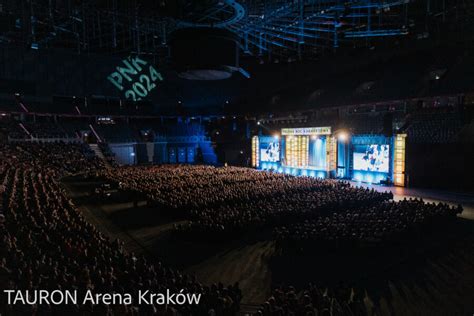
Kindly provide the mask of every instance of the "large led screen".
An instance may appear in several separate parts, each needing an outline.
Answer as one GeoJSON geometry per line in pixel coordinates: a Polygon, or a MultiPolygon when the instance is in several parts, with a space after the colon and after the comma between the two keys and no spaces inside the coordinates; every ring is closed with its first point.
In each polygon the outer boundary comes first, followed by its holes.
{"type": "Polygon", "coordinates": [[[263,162],[276,162],[280,160],[280,146],[279,142],[269,142],[271,143],[261,144],[260,153],[260,160],[263,162]]]}
{"type": "Polygon", "coordinates": [[[354,166],[353,167],[354,170],[370,171],[377,172],[382,172],[386,173],[389,172],[389,145],[366,145],[356,149],[353,155],[354,166]]]}

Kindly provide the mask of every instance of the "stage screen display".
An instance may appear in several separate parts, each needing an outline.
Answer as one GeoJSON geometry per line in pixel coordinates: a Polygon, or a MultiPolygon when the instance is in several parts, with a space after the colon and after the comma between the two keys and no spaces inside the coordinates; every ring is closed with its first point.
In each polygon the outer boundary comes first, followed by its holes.
{"type": "Polygon", "coordinates": [[[278,162],[280,159],[280,146],[279,142],[269,142],[271,143],[261,144],[260,151],[260,158],[262,162],[278,162]]]}
{"type": "Polygon", "coordinates": [[[389,145],[367,145],[365,146],[361,146],[355,150],[353,154],[353,158],[354,164],[353,169],[358,170],[376,172],[380,172],[389,173],[389,145]]]}

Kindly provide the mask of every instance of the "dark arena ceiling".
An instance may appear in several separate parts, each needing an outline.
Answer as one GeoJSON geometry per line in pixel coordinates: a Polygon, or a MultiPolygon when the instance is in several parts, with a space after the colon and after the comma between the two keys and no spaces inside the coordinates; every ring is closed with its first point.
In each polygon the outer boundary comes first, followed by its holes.
{"type": "MultiPolygon", "coordinates": [[[[0,7],[0,93],[9,96],[17,92],[50,98],[54,96],[95,96],[127,100],[127,89],[119,90],[107,79],[127,57],[138,56],[161,72],[164,79],[156,82],[157,88],[150,89],[147,98],[132,98],[152,103],[156,108],[211,107],[213,112],[225,112],[228,107],[255,110],[301,108],[412,97],[433,91],[425,88],[427,73],[447,68],[464,54],[457,42],[469,43],[473,39],[474,1],[456,0],[224,0],[27,0],[2,0],[0,7]],[[407,79],[397,80],[389,76],[393,71],[383,71],[393,66],[395,72],[412,71],[412,65],[419,65],[420,70],[409,85],[407,79]],[[400,89],[395,83],[407,82],[408,89],[400,89]]],[[[444,93],[460,90],[458,84],[452,84],[456,88],[444,93]]]]}
{"type": "Polygon", "coordinates": [[[205,0],[199,1],[177,0],[86,0],[82,1],[64,0],[4,0],[0,7],[1,42],[29,45],[33,48],[68,47],[80,52],[105,52],[112,53],[131,52],[161,54],[168,42],[169,35],[176,29],[187,27],[209,27],[224,28],[240,36],[241,51],[245,54],[259,56],[270,55],[288,59],[314,58],[326,50],[333,50],[340,47],[352,47],[369,46],[379,40],[386,39],[390,41],[405,37],[425,37],[440,29],[468,23],[472,17],[472,1],[450,0],[297,0],[292,1],[272,0],[205,0]]]}

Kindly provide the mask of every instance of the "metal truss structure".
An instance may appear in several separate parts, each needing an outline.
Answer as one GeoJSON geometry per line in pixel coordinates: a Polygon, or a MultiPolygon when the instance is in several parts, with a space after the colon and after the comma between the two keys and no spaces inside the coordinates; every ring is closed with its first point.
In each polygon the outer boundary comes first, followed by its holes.
{"type": "Polygon", "coordinates": [[[179,20],[178,25],[180,27],[216,27],[225,28],[237,23],[245,17],[246,10],[237,0],[222,0],[200,12],[189,12],[179,20]]]}
{"type": "Polygon", "coordinates": [[[283,49],[295,52],[300,58],[305,47],[317,47],[328,46],[336,48],[343,42],[350,40],[348,39],[408,35],[408,7],[410,0],[351,0],[347,1],[337,0],[298,0],[294,1],[281,1],[269,3],[258,1],[252,1],[247,4],[248,13],[245,18],[233,25],[227,27],[239,34],[243,40],[244,49],[248,52],[257,52],[261,55],[266,51],[283,49]]]}
{"type": "Polygon", "coordinates": [[[316,55],[322,49],[334,49],[346,45],[368,45],[375,39],[425,32],[436,22],[450,23],[449,16],[457,17],[456,23],[462,19],[466,23],[472,20],[473,2],[464,0],[279,0],[163,0],[159,1],[143,0],[86,0],[82,1],[64,0],[4,0],[0,7],[0,43],[24,44],[33,49],[39,49],[51,47],[71,48],[80,53],[147,53],[155,55],[166,54],[168,36],[175,29],[185,27],[217,27],[231,30],[240,36],[242,51],[254,55],[271,55],[299,59],[316,55]],[[171,6],[178,7],[179,15],[167,9],[171,6]]]}

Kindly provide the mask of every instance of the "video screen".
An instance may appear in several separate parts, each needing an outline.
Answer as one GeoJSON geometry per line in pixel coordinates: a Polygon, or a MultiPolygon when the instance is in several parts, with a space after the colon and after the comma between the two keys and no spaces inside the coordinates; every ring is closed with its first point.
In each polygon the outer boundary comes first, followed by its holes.
{"type": "Polygon", "coordinates": [[[262,162],[275,162],[279,161],[280,157],[280,146],[279,142],[273,142],[266,144],[262,144],[260,150],[260,158],[262,162]]]}
{"type": "Polygon", "coordinates": [[[367,145],[353,153],[354,164],[353,170],[371,171],[376,172],[389,172],[389,145],[367,145]]]}

